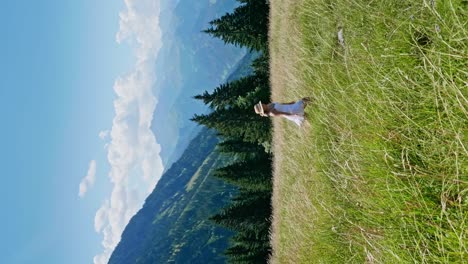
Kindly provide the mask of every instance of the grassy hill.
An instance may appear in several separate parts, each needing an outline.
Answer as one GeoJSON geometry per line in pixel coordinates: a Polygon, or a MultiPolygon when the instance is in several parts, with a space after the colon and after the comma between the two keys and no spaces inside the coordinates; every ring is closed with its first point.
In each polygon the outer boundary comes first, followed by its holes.
{"type": "Polygon", "coordinates": [[[270,44],[272,97],[273,101],[289,101],[306,96],[314,97],[314,102],[307,110],[307,124],[300,129],[282,119],[274,120],[274,177],[272,246],[273,250],[271,263],[468,263],[468,154],[467,148],[468,126],[468,4],[466,0],[418,1],[378,0],[371,1],[345,0],[337,1],[321,0],[271,0],[270,44]]]}

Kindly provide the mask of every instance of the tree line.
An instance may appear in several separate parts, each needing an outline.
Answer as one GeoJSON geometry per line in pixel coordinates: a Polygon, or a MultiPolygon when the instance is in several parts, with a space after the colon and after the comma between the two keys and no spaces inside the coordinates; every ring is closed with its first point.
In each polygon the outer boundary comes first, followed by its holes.
{"type": "Polygon", "coordinates": [[[202,115],[195,115],[192,120],[209,128],[216,130],[221,140],[216,149],[234,158],[229,165],[216,169],[215,176],[228,182],[239,188],[237,194],[230,203],[210,219],[215,223],[235,231],[229,247],[225,253],[230,263],[267,263],[271,250],[269,236],[271,221],[272,164],[271,143],[271,120],[256,115],[252,107],[260,100],[266,102],[270,100],[268,42],[268,21],[269,5],[268,0],[236,0],[241,4],[231,12],[210,22],[210,26],[204,32],[221,39],[226,43],[241,47],[245,47],[260,54],[252,63],[253,73],[234,81],[219,85],[211,92],[205,92],[194,97],[202,101],[211,108],[212,112],[202,115]]]}

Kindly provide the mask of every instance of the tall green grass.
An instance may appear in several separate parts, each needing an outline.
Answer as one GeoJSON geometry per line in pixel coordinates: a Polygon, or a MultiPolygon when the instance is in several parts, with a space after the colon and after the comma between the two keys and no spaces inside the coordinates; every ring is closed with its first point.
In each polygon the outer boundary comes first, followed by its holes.
{"type": "Polygon", "coordinates": [[[305,0],[301,1],[271,0],[270,48],[271,56],[273,101],[285,101],[311,95],[315,101],[307,110],[309,124],[299,129],[284,120],[275,120],[274,145],[275,157],[273,250],[272,263],[468,263],[468,153],[467,149],[468,121],[468,2],[463,0],[409,1],[386,0],[358,1],[305,0]],[[341,28],[345,40],[344,45],[339,43],[337,35],[341,28]]]}

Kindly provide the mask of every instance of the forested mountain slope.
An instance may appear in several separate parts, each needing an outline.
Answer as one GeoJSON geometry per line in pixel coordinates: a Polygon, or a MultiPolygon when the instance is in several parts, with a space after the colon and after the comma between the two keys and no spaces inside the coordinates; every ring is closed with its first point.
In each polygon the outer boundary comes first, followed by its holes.
{"type": "Polygon", "coordinates": [[[123,233],[121,241],[112,254],[109,263],[224,263],[224,257],[222,253],[227,247],[230,232],[213,224],[207,219],[221,208],[234,193],[234,189],[215,177],[211,177],[214,168],[224,161],[214,149],[218,141],[214,132],[204,129],[197,137],[193,139],[180,159],[164,174],[153,192],[147,199],[143,207],[131,220],[123,233]]]}

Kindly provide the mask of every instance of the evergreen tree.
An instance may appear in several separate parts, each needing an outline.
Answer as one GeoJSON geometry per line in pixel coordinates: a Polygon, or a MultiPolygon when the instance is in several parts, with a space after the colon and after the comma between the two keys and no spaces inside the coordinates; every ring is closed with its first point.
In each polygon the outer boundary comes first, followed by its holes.
{"type": "Polygon", "coordinates": [[[215,129],[224,137],[240,138],[244,141],[254,143],[262,144],[271,141],[271,133],[270,135],[271,124],[270,120],[260,117],[254,113],[253,109],[248,109],[237,108],[225,109],[218,109],[207,115],[195,115],[191,120],[208,127],[215,129]]]}
{"type": "Polygon", "coordinates": [[[211,94],[206,91],[201,95],[194,96],[195,99],[201,100],[211,108],[214,109],[224,108],[235,105],[238,98],[245,96],[251,91],[255,90],[256,86],[261,82],[260,77],[254,75],[250,75],[229,83],[223,84],[214,89],[214,90],[211,94]]]}
{"type": "Polygon", "coordinates": [[[262,145],[255,143],[246,142],[241,139],[237,138],[229,138],[217,144],[217,150],[223,153],[229,154],[231,157],[235,157],[235,160],[246,160],[258,157],[256,156],[266,155],[265,151],[265,147],[264,145],[270,142],[266,142],[262,145]]]}
{"type": "Polygon", "coordinates": [[[270,75],[269,70],[270,70],[269,63],[269,58],[268,51],[264,51],[261,55],[252,62],[252,66],[254,69],[255,74],[259,76],[266,76],[266,77],[270,75]]]}
{"type": "Polygon", "coordinates": [[[268,16],[269,8],[268,1],[264,0],[241,0],[241,5],[234,9],[233,13],[228,13],[221,17],[210,22],[211,27],[203,31],[221,39],[227,43],[250,48],[254,50],[265,51],[267,50],[268,31],[268,16]]]}
{"type": "Polygon", "coordinates": [[[228,153],[232,153],[245,154],[243,153],[252,154],[253,157],[256,153],[260,153],[265,150],[259,145],[254,143],[246,142],[241,139],[237,138],[231,138],[221,142],[217,144],[219,152],[228,153]]]}
{"type": "Polygon", "coordinates": [[[249,232],[238,232],[232,239],[232,246],[226,250],[226,254],[229,258],[229,263],[265,263],[269,256],[271,252],[271,247],[269,241],[269,230],[265,229],[262,233],[262,237],[256,236],[249,232]]]}
{"type": "Polygon", "coordinates": [[[259,190],[271,191],[272,186],[271,181],[271,168],[272,164],[271,159],[268,155],[264,155],[244,161],[239,161],[227,166],[216,170],[215,175],[217,177],[225,180],[230,183],[235,185],[246,189],[259,190]]]}
{"type": "Polygon", "coordinates": [[[270,254],[269,248],[262,247],[261,245],[253,246],[255,242],[256,244],[260,242],[253,240],[250,242],[245,244],[237,243],[233,246],[227,249],[225,254],[228,256],[228,262],[235,264],[258,264],[265,263],[268,258],[270,254]]]}
{"type": "Polygon", "coordinates": [[[238,232],[231,240],[231,247],[227,249],[226,254],[230,263],[267,263],[268,257],[271,251],[269,240],[269,231],[271,223],[270,219],[271,211],[270,200],[271,192],[266,191],[256,191],[245,189],[240,189],[238,196],[234,199],[232,205],[226,208],[219,214],[212,218],[215,222],[238,232]]]}
{"type": "Polygon", "coordinates": [[[270,97],[269,80],[269,60],[267,43],[268,35],[268,0],[237,0],[242,4],[232,12],[210,22],[210,27],[205,32],[237,46],[242,46],[261,51],[261,55],[251,63],[255,74],[219,86],[210,93],[206,91],[194,97],[202,101],[212,109],[211,113],[203,115],[195,115],[192,120],[202,125],[215,129],[224,141],[218,144],[218,150],[225,153],[234,154],[236,162],[217,170],[214,175],[240,187],[238,195],[232,200],[231,204],[222,209],[219,213],[211,217],[211,221],[237,232],[232,238],[231,245],[226,252],[229,263],[267,263],[271,249],[269,241],[269,231],[271,223],[271,174],[272,159],[270,151],[271,135],[271,120],[256,115],[252,107],[259,101],[268,102],[270,97]]]}
{"type": "Polygon", "coordinates": [[[254,197],[242,197],[245,199],[239,200],[235,200],[232,204],[225,208],[219,213],[210,218],[212,220],[216,223],[235,231],[249,232],[257,237],[261,237],[265,229],[268,229],[270,225],[270,221],[269,221],[271,213],[270,202],[270,195],[265,195],[263,196],[259,195],[254,197]]]}

